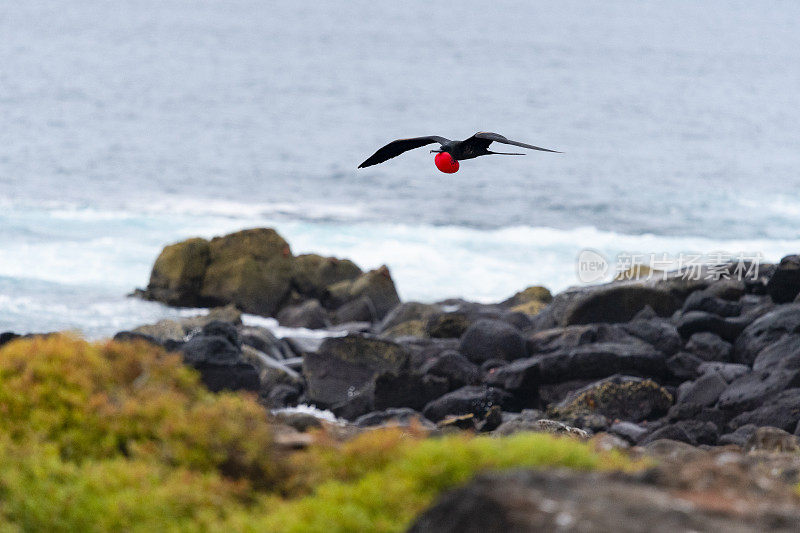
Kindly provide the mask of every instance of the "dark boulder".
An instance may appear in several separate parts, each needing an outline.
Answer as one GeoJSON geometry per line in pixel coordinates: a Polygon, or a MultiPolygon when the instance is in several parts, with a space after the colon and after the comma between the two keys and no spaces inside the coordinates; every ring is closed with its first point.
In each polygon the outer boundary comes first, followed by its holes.
{"type": "Polygon", "coordinates": [[[716,361],[727,362],[731,360],[733,348],[732,344],[722,339],[719,335],[709,332],[699,332],[693,334],[686,343],[685,350],[706,361],[716,361]]]}
{"type": "Polygon", "coordinates": [[[570,421],[587,414],[600,414],[609,419],[616,419],[636,422],[646,419],[655,418],[666,412],[672,404],[673,398],[664,388],[651,380],[629,376],[615,375],[572,392],[561,402],[548,408],[548,416],[561,420],[570,421]]]}
{"type": "Polygon", "coordinates": [[[361,428],[386,425],[394,423],[405,426],[413,423],[417,423],[421,426],[432,430],[435,426],[419,412],[409,408],[391,408],[385,410],[368,413],[359,417],[354,421],[354,425],[361,428]]]}
{"type": "Polygon", "coordinates": [[[696,380],[692,382],[686,382],[679,387],[676,399],[677,403],[687,403],[702,406],[711,406],[715,404],[724,390],[728,387],[728,382],[718,373],[713,370],[702,375],[696,380]]]}
{"type": "Polygon", "coordinates": [[[778,340],[786,334],[800,333],[800,304],[785,304],[777,307],[754,321],[745,328],[735,344],[734,361],[745,364],[752,365],[759,353],[770,344],[778,340]]]}
{"type": "Polygon", "coordinates": [[[736,429],[748,424],[753,424],[758,427],[767,426],[777,427],[787,431],[794,431],[800,419],[800,388],[791,388],[766,398],[764,402],[753,410],[741,414],[732,419],[729,424],[730,429],[736,429]]]}
{"type": "MultiPolygon", "coordinates": [[[[272,332],[265,328],[254,326],[244,326],[239,329],[240,338],[243,345],[246,345],[266,354],[271,357],[278,360],[294,357],[295,353],[291,347],[283,340],[277,338],[272,332]]],[[[316,349],[309,351],[315,351],[316,349]]],[[[297,353],[303,353],[302,351],[297,353]]]]}
{"type": "Polygon", "coordinates": [[[742,305],[738,302],[733,302],[713,296],[704,291],[700,291],[692,293],[688,296],[682,308],[683,313],[687,313],[691,311],[703,311],[723,317],[729,317],[738,316],[742,310],[742,305]]]}
{"type": "Polygon", "coordinates": [[[654,431],[639,441],[638,445],[645,446],[658,440],[667,439],[687,443],[695,446],[700,444],[715,445],[719,437],[719,431],[717,426],[712,422],[707,422],[691,420],[684,420],[668,424],[654,431]]]}
{"type": "Polygon", "coordinates": [[[336,324],[342,324],[356,322],[367,322],[371,323],[378,320],[378,312],[369,296],[364,295],[360,297],[345,303],[338,307],[333,314],[332,321],[336,324]]]}
{"type": "Polygon", "coordinates": [[[577,325],[540,331],[529,335],[527,339],[527,349],[531,355],[551,353],[589,344],[598,343],[644,344],[641,338],[633,335],[625,329],[626,325],[608,324],[591,324],[587,325],[577,325]]]}
{"type": "Polygon", "coordinates": [[[668,356],[675,354],[681,349],[682,340],[675,326],[671,323],[662,319],[637,319],[621,326],[628,334],[641,340],[647,343],[668,356]]]}
{"type": "Polygon", "coordinates": [[[1,346],[11,341],[20,337],[20,335],[13,332],[2,332],[4,333],[0,333],[0,346],[1,346]]]}
{"type": "Polygon", "coordinates": [[[301,388],[297,385],[292,384],[280,383],[271,388],[266,395],[265,404],[271,409],[276,409],[297,406],[301,393],[301,388]]]}
{"type": "Polygon", "coordinates": [[[736,279],[723,279],[713,283],[706,289],[702,291],[704,294],[725,300],[736,302],[746,293],[746,287],[744,281],[736,279]]]}
{"type": "Polygon", "coordinates": [[[678,307],[678,301],[666,291],[637,284],[622,283],[609,285],[600,289],[589,291],[570,305],[563,318],[563,325],[599,323],[611,323],[628,322],[641,310],[647,306],[654,310],[659,316],[670,316],[678,307]]]}
{"type": "Polygon", "coordinates": [[[565,399],[571,393],[596,382],[594,379],[578,379],[552,384],[541,384],[538,386],[539,398],[542,405],[545,406],[558,403],[565,399]]]}
{"type": "Polygon", "coordinates": [[[184,362],[198,370],[205,385],[212,391],[229,390],[247,390],[256,391],[260,389],[260,378],[257,368],[243,357],[240,338],[236,329],[232,324],[217,321],[209,323],[197,334],[178,347],[183,356],[184,362]]]}
{"type": "Polygon", "coordinates": [[[662,421],[667,422],[687,421],[712,422],[718,428],[725,428],[734,415],[729,411],[722,410],[716,407],[711,407],[690,403],[679,403],[672,406],[666,416],[662,421]]]}
{"type": "Polygon", "coordinates": [[[623,438],[631,444],[635,444],[646,435],[648,430],[640,425],[632,422],[623,421],[612,424],[609,428],[608,432],[623,438]]]}
{"type": "Polygon", "coordinates": [[[410,354],[410,368],[420,372],[422,367],[427,364],[436,359],[444,353],[448,351],[457,351],[459,343],[458,339],[401,338],[397,342],[401,344],[410,354]]]}
{"type": "Polygon", "coordinates": [[[447,350],[437,357],[431,359],[423,365],[419,370],[423,373],[446,378],[449,384],[451,390],[467,385],[472,385],[477,384],[480,378],[480,368],[457,352],[452,350],[447,350]]]}
{"type": "Polygon", "coordinates": [[[755,425],[751,424],[747,424],[738,428],[734,431],[720,436],[718,440],[718,445],[728,445],[732,444],[744,448],[744,447],[749,439],[755,432],[759,428],[755,425]]]}
{"type": "Polygon", "coordinates": [[[429,402],[447,393],[449,389],[447,379],[433,375],[419,374],[409,372],[385,373],[376,378],[374,392],[374,406],[377,411],[395,407],[407,407],[418,411],[423,409],[429,402]]]}
{"type": "Polygon", "coordinates": [[[750,373],[751,369],[746,365],[732,363],[712,362],[704,362],[696,368],[701,375],[712,371],[718,373],[727,383],[731,383],[735,380],[750,373]]]}
{"type": "Polygon", "coordinates": [[[172,319],[163,319],[154,324],[148,324],[139,326],[134,329],[132,333],[140,333],[154,338],[159,342],[163,344],[170,340],[183,342],[189,336],[194,334],[210,323],[216,321],[225,322],[237,326],[241,324],[241,312],[234,307],[230,305],[210,309],[207,314],[189,317],[172,319]]]}
{"type": "Polygon", "coordinates": [[[699,375],[698,368],[704,361],[696,356],[687,352],[679,352],[666,360],[666,365],[669,378],[682,382],[692,380],[699,375]]]}
{"type": "Polygon", "coordinates": [[[423,413],[427,418],[436,422],[443,419],[449,415],[457,416],[470,414],[478,418],[483,418],[491,407],[496,405],[502,407],[511,399],[509,394],[500,389],[482,386],[466,386],[446,394],[431,402],[424,408],[423,413]]]}
{"type": "Polygon", "coordinates": [[[339,418],[352,421],[366,414],[375,410],[374,405],[374,398],[372,392],[372,382],[365,385],[360,389],[349,391],[347,398],[331,406],[330,411],[339,418]]]}
{"type": "Polygon", "coordinates": [[[303,374],[306,379],[306,394],[310,401],[323,407],[327,407],[343,403],[361,393],[362,389],[372,387],[377,376],[385,372],[398,372],[407,366],[408,353],[398,344],[383,340],[357,335],[349,335],[344,337],[326,339],[316,353],[310,353],[305,356],[303,362],[303,374]]]}
{"type": "Polygon", "coordinates": [[[660,378],[666,376],[666,356],[649,345],[643,344],[596,343],[580,346],[572,349],[541,356],[537,356],[540,383],[556,383],[576,379],[604,378],[614,374],[621,374],[660,378]]]}
{"type": "Polygon", "coordinates": [[[765,400],[773,397],[786,389],[800,387],[800,369],[777,369],[773,370],[754,371],[736,379],[721,393],[718,407],[736,412],[740,412],[754,409],[763,404],[765,400]]]}
{"type": "Polygon", "coordinates": [[[753,362],[753,370],[765,370],[781,368],[787,368],[791,369],[800,368],[800,334],[787,334],[760,351],[753,362]]]}
{"type": "Polygon", "coordinates": [[[276,317],[280,325],[287,327],[317,329],[328,327],[331,324],[327,313],[318,300],[313,299],[300,304],[285,307],[280,310],[276,317]]]}
{"type": "Polygon", "coordinates": [[[538,391],[540,383],[539,374],[540,370],[539,363],[539,357],[520,359],[503,366],[489,370],[484,377],[484,383],[501,388],[513,394],[517,405],[523,407],[534,407],[538,405],[539,397],[538,391]]]}
{"type": "Polygon", "coordinates": [[[725,319],[713,314],[702,311],[691,311],[682,315],[679,319],[676,325],[677,330],[682,337],[688,339],[695,333],[704,332],[708,332],[715,333],[723,339],[729,342],[734,342],[745,327],[741,322],[734,319],[725,319]]]}
{"type": "MultiPolygon", "coordinates": [[[[157,346],[162,346],[164,345],[163,341],[153,336],[134,331],[126,331],[117,332],[113,337],[113,341],[124,342],[145,342],[157,346]]],[[[0,335],[0,346],[5,343],[3,340],[2,335],[0,335]]]]}
{"type": "Polygon", "coordinates": [[[780,304],[794,301],[800,290],[800,255],[790,255],[781,259],[781,260],[774,272],[769,279],[766,290],[774,302],[780,304]]]}
{"type": "MultiPolygon", "coordinates": [[[[668,533],[693,531],[737,533],[759,531],[779,531],[783,533],[795,530],[800,515],[791,504],[780,508],[764,505],[764,511],[757,511],[726,497],[725,490],[707,488],[719,486],[717,469],[697,466],[703,453],[692,449],[682,452],[698,458],[689,465],[677,465],[672,461],[650,471],[650,478],[664,480],[659,483],[643,482],[642,476],[611,475],[561,470],[518,470],[481,473],[467,483],[440,495],[430,508],[420,514],[410,528],[409,533],[518,533],[549,532],[600,533],[668,533]],[[678,480],[693,479],[674,488],[678,480]]],[[[746,502],[766,500],[759,485],[740,498],[746,502]]],[[[737,472],[724,487],[744,482],[744,476],[737,472]]]]}
{"type": "Polygon", "coordinates": [[[429,316],[425,324],[425,331],[427,335],[433,338],[460,338],[467,330],[471,323],[469,317],[464,313],[457,311],[447,312],[435,313],[429,316]]]}
{"type": "Polygon", "coordinates": [[[501,314],[498,319],[511,325],[522,331],[529,329],[532,324],[531,318],[525,313],[514,311],[508,311],[501,314]]]}
{"type": "Polygon", "coordinates": [[[470,326],[461,338],[459,352],[472,362],[480,363],[489,359],[497,359],[512,360],[526,357],[526,350],[525,341],[520,331],[516,328],[499,320],[481,319],[470,326]]]}

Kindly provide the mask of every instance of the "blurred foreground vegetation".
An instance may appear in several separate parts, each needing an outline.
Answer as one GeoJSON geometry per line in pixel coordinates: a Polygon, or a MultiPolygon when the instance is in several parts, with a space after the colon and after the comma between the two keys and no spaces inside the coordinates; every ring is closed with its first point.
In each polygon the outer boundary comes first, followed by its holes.
{"type": "Polygon", "coordinates": [[[629,469],[637,466],[618,453],[595,451],[590,444],[542,434],[522,434],[501,438],[458,435],[427,439],[422,431],[394,429],[372,430],[344,443],[321,431],[311,446],[301,451],[282,450],[273,440],[274,427],[254,397],[242,394],[207,392],[195,371],[183,366],[179,357],[142,343],[89,343],[66,334],[13,341],[0,349],[0,531],[327,531],[400,531],[442,491],[469,479],[479,470],[494,468],[561,466],[579,469],[629,469]]]}

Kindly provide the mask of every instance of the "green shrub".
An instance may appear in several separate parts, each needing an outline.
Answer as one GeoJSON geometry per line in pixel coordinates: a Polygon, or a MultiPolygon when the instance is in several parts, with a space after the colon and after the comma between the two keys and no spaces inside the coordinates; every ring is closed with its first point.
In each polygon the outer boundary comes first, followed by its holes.
{"type": "Polygon", "coordinates": [[[413,517],[431,503],[438,493],[467,481],[479,470],[555,466],[586,470],[630,469],[639,467],[617,452],[596,452],[590,444],[539,433],[524,433],[502,438],[463,435],[421,440],[405,437],[400,430],[383,430],[368,433],[345,445],[335,455],[326,449],[313,449],[307,453],[305,464],[318,468],[329,477],[329,481],[322,481],[309,496],[285,501],[266,517],[262,525],[265,530],[295,532],[402,531],[408,526],[413,517]]]}
{"type": "Polygon", "coordinates": [[[0,522],[11,531],[74,531],[78,532],[129,531],[174,531],[225,530],[234,518],[245,514],[245,502],[248,496],[245,483],[229,481],[214,473],[199,473],[183,468],[167,467],[147,461],[118,458],[97,460],[89,459],[79,464],[62,459],[56,447],[37,445],[23,447],[6,441],[0,447],[0,522]]]}
{"type": "Polygon", "coordinates": [[[94,344],[60,335],[12,342],[0,349],[0,430],[18,443],[42,442],[54,445],[63,459],[79,462],[91,458],[131,457],[203,472],[217,471],[228,477],[247,480],[261,486],[270,486],[279,476],[272,450],[271,432],[264,410],[249,396],[229,393],[213,394],[203,387],[196,372],[184,366],[178,355],[168,354],[145,343],[124,343],[110,342],[94,344]]]}
{"type": "Polygon", "coordinates": [[[89,343],[66,335],[13,341],[0,349],[0,531],[312,531],[400,531],[442,491],[465,481],[483,469],[556,466],[584,469],[624,469],[638,466],[620,454],[595,451],[590,444],[543,434],[522,434],[501,438],[463,435],[429,439],[420,428],[372,430],[343,443],[322,431],[308,449],[290,454],[276,450],[267,416],[251,395],[230,393],[214,394],[203,387],[196,372],[183,366],[179,358],[143,343],[89,343]]]}

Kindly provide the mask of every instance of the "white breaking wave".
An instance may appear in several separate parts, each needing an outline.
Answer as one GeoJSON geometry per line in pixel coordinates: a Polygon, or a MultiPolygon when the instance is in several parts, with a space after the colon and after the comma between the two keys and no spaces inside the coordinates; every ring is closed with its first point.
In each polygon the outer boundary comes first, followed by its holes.
{"type": "Polygon", "coordinates": [[[786,254],[800,250],[800,239],[713,239],[695,236],[634,235],[585,227],[567,229],[521,226],[491,229],[444,226],[338,221],[282,220],[250,214],[240,208],[238,218],[199,214],[195,216],[118,212],[120,224],[109,224],[113,212],[60,208],[42,214],[43,223],[69,234],[51,240],[37,241],[10,238],[1,240],[0,276],[53,282],[62,284],[106,287],[121,294],[146,284],[154,259],[164,245],[192,236],[211,237],[247,227],[264,226],[273,227],[290,242],[294,254],[315,253],[350,258],[365,269],[388,265],[403,300],[431,301],[457,296],[486,302],[500,300],[529,285],[540,284],[557,291],[577,283],[576,258],[583,249],[592,248],[611,260],[620,253],[662,254],[729,252],[733,253],[759,254],[767,261],[775,261],[786,254]],[[74,227],[65,224],[65,217],[79,222],[74,227]]]}
{"type": "Polygon", "coordinates": [[[248,326],[257,326],[265,328],[269,330],[278,338],[284,338],[288,337],[295,338],[299,338],[322,339],[330,337],[340,337],[346,335],[346,331],[336,330],[297,328],[287,327],[279,325],[277,319],[265,317],[245,313],[242,316],[242,323],[248,326]]]}
{"type": "Polygon", "coordinates": [[[271,411],[275,414],[293,414],[291,413],[307,414],[332,423],[341,424],[345,423],[340,420],[329,410],[323,410],[316,407],[305,404],[300,404],[296,406],[278,409],[271,411]]]}
{"type": "MultiPolygon", "coordinates": [[[[158,208],[139,210],[100,210],[56,204],[36,208],[11,204],[3,213],[14,231],[0,232],[0,278],[14,291],[0,299],[0,314],[6,314],[6,328],[28,331],[76,329],[94,337],[180,313],[155,304],[124,298],[129,291],[147,284],[153,262],[164,245],[194,236],[211,237],[250,227],[273,227],[288,240],[295,254],[316,253],[352,259],[365,270],[388,264],[402,299],[428,302],[457,297],[484,302],[499,301],[530,285],[543,285],[556,292],[578,283],[576,259],[583,249],[597,250],[613,264],[618,254],[669,254],[672,258],[682,253],[709,254],[715,252],[761,256],[764,261],[776,261],[784,255],[800,250],[800,239],[717,239],[695,236],[636,235],[585,227],[567,229],[525,226],[485,229],[446,225],[383,223],[325,218],[316,219],[265,215],[263,205],[249,210],[241,204],[188,201],[178,211],[158,212],[158,208]]],[[[245,322],[269,327],[279,336],[327,337],[338,333],[282,329],[274,320],[246,315],[245,322]]],[[[329,206],[319,211],[357,217],[357,210],[329,206]]],[[[307,213],[305,206],[292,208],[307,213]]]]}

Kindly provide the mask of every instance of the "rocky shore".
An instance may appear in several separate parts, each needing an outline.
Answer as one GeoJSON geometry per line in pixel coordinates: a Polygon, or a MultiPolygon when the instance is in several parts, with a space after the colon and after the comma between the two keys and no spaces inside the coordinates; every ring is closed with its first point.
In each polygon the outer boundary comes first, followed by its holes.
{"type": "Polygon", "coordinates": [[[436,303],[401,302],[386,266],[366,273],[349,260],[309,255],[293,255],[287,242],[271,229],[252,229],[210,240],[192,239],[166,247],[156,261],[148,287],[139,295],[174,305],[226,305],[201,318],[156,324],[117,334],[117,339],[140,338],[182,352],[187,363],[199,369],[210,388],[253,389],[272,410],[304,403],[330,412],[361,427],[414,416],[426,424],[489,431],[525,428],[546,417],[593,434],[605,431],[635,445],[666,438],[695,445],[743,444],[757,428],[769,426],[800,435],[800,303],[794,302],[800,289],[798,256],[787,256],[779,265],[761,266],[758,276],[740,280],[702,274],[690,279],[678,272],[652,279],[623,281],[571,289],[553,296],[543,287],[529,287],[494,305],[452,299],[436,303]],[[329,338],[277,338],[266,328],[242,325],[239,311],[275,317],[282,326],[329,329],[329,338]]]}
{"type": "MultiPolygon", "coordinates": [[[[446,496],[415,523],[414,531],[477,531],[486,515],[514,531],[539,527],[608,530],[648,507],[666,531],[677,527],[705,530],[790,529],[798,515],[795,487],[800,479],[800,257],[792,255],[746,279],[719,279],[733,273],[734,265],[689,278],[682,273],[570,289],[553,296],[545,287],[531,286],[494,305],[454,299],[435,303],[401,302],[387,267],[365,272],[350,260],[292,253],[289,244],[272,229],[252,229],[213,239],[192,239],[165,247],[155,263],[149,285],[136,295],[175,306],[211,306],[208,315],[175,321],[169,320],[117,333],[115,340],[143,340],[181,354],[185,363],[197,369],[210,390],[244,390],[256,393],[260,402],[294,433],[299,446],[305,429],[325,425],[345,434],[388,425],[421,427],[432,434],[465,431],[506,436],[523,430],[557,433],[658,459],[660,466],[643,477],[596,474],[489,474],[446,496]],[[322,330],[325,334],[276,336],[269,328],[242,323],[242,312],[275,318],[281,326],[322,330]],[[333,413],[335,422],[289,408],[304,404],[333,413]],[[685,520],[675,517],[687,499],[702,510],[685,520]],[[602,519],[591,516],[592,504],[609,508],[602,519]],[[586,491],[580,487],[602,480],[603,491],[586,491]],[[516,486],[514,500],[502,496],[516,486]],[[753,503],[762,495],[770,505],[753,503]],[[553,505],[541,503],[545,492],[553,505]],[[635,502],[640,496],[654,505],[635,502]]],[[[3,333],[0,345],[15,336],[3,333]]]]}

